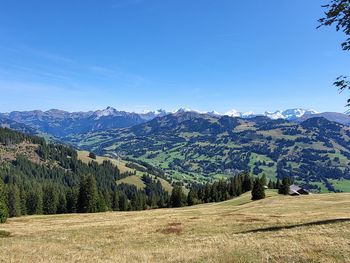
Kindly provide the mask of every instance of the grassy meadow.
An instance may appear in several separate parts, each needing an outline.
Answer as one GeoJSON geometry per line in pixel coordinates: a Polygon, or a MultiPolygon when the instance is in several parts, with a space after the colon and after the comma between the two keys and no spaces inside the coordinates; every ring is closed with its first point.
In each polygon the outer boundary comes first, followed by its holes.
{"type": "Polygon", "coordinates": [[[0,262],[202,262],[350,262],[350,194],[322,194],[297,197],[279,196],[274,192],[269,191],[265,200],[251,202],[249,193],[229,201],[175,209],[163,209],[134,212],[112,212],[92,214],[78,214],[43,216],[29,216],[9,219],[7,223],[0,225],[0,262]]]}
{"type": "MultiPolygon", "coordinates": [[[[87,151],[78,151],[78,158],[82,161],[86,163],[88,163],[92,161],[95,161],[100,164],[104,162],[103,161],[107,160],[111,162],[118,167],[119,171],[122,173],[128,172],[133,173],[135,172],[136,174],[119,180],[115,183],[120,184],[122,183],[134,185],[139,189],[144,189],[145,185],[141,178],[144,173],[131,168],[127,167],[127,162],[123,160],[119,160],[107,157],[101,156],[96,156],[96,159],[94,160],[89,157],[89,152],[87,151]]],[[[171,184],[167,181],[161,178],[158,178],[163,188],[171,194],[172,188],[171,184]]],[[[148,174],[154,178],[155,178],[155,176],[151,174],[148,174]]]]}

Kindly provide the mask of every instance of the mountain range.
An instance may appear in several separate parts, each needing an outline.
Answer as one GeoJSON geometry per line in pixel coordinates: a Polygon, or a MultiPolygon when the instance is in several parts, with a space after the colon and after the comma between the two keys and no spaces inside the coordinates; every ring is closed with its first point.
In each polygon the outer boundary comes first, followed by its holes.
{"type": "Polygon", "coordinates": [[[70,112],[54,109],[46,111],[35,110],[31,111],[15,111],[8,113],[0,113],[1,123],[10,122],[14,122],[26,125],[31,128],[36,130],[39,133],[45,133],[58,138],[62,138],[71,134],[78,134],[102,130],[114,128],[124,128],[143,123],[156,117],[165,115],[166,113],[162,111],[144,113],[144,114],[126,112],[124,111],[118,111],[111,107],[107,107],[106,109],[102,110],[83,112],[70,112]]]}
{"type": "Polygon", "coordinates": [[[247,119],[224,116],[216,116],[191,112],[179,112],[154,119],[148,122],[127,128],[108,130],[73,136],[67,139],[81,149],[90,150],[102,155],[120,156],[132,160],[140,160],[161,168],[173,179],[183,182],[202,182],[248,170],[255,175],[266,174],[269,179],[283,178],[290,175],[301,186],[318,191],[346,191],[350,185],[350,127],[319,117],[310,118],[300,123],[282,119],[273,120],[265,116],[258,116],[247,119]]]}
{"type": "Polygon", "coordinates": [[[70,112],[54,109],[46,111],[37,110],[29,111],[15,111],[8,113],[0,113],[0,123],[4,124],[12,122],[12,126],[17,122],[17,126],[22,125],[26,125],[28,129],[34,130],[39,134],[44,133],[54,137],[60,139],[73,135],[106,130],[111,129],[125,128],[144,123],[158,117],[162,117],[170,114],[188,112],[193,112],[211,116],[224,116],[237,117],[245,119],[249,119],[258,116],[265,116],[271,119],[284,119],[297,122],[301,122],[312,117],[323,117],[331,121],[334,121],[346,125],[350,125],[350,118],[347,114],[329,112],[319,113],[313,110],[297,109],[280,110],[273,112],[266,112],[263,114],[255,114],[251,112],[244,113],[234,110],[221,114],[215,111],[209,112],[203,112],[182,108],[176,111],[170,112],[163,110],[152,111],[141,113],[119,111],[111,107],[107,107],[106,109],[86,112],[70,112]]]}
{"type": "Polygon", "coordinates": [[[350,139],[349,116],[339,113],[317,113],[311,110],[293,109],[260,115],[231,113],[222,115],[216,112],[199,112],[187,109],[181,109],[171,113],[161,110],[155,112],[131,113],[109,107],[103,110],[71,113],[59,110],[16,112],[0,114],[0,125],[29,133],[48,136],[52,139],[72,145],[77,148],[94,152],[101,155],[126,158],[128,160],[145,162],[164,170],[170,178],[184,182],[205,182],[247,170],[256,175],[266,174],[269,179],[281,178],[286,175],[291,176],[306,188],[318,191],[344,191],[350,187],[350,139]]]}

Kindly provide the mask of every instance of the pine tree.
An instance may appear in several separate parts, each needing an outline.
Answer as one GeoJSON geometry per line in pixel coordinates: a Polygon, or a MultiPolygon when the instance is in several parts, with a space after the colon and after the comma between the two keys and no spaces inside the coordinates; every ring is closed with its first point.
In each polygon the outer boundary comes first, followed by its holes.
{"type": "Polygon", "coordinates": [[[8,210],[5,201],[5,189],[4,184],[1,178],[0,179],[0,223],[5,223],[8,217],[8,210]]]}
{"type": "Polygon", "coordinates": [[[58,214],[62,214],[67,212],[67,206],[66,195],[64,193],[60,192],[58,195],[57,212],[58,214]]]}
{"type": "Polygon", "coordinates": [[[278,192],[279,194],[288,195],[290,190],[290,186],[291,182],[289,177],[285,177],[282,179],[282,183],[279,188],[278,192]]]}
{"type": "Polygon", "coordinates": [[[231,197],[233,197],[237,196],[235,182],[234,178],[232,178],[230,179],[229,188],[229,193],[231,197]]]}
{"type": "Polygon", "coordinates": [[[219,195],[218,188],[218,184],[219,183],[215,182],[211,185],[211,190],[210,194],[211,198],[211,202],[218,202],[220,200],[219,195]]]}
{"type": "Polygon", "coordinates": [[[83,213],[93,213],[98,211],[97,203],[98,201],[98,195],[95,177],[92,175],[91,175],[81,178],[81,180],[79,190],[78,200],[77,204],[78,212],[83,213]]]}
{"type": "Polygon", "coordinates": [[[252,190],[252,179],[249,173],[245,171],[242,183],[242,190],[243,192],[247,192],[251,190],[252,190]]]}
{"type": "Polygon", "coordinates": [[[58,196],[57,190],[54,186],[50,185],[46,185],[43,189],[43,210],[44,214],[54,214],[57,212],[58,196]]]}
{"type": "Polygon", "coordinates": [[[129,202],[127,196],[123,193],[121,193],[119,200],[119,210],[122,211],[128,211],[129,209],[129,202]]]}
{"type": "Polygon", "coordinates": [[[21,215],[25,215],[27,214],[26,201],[26,192],[22,185],[20,188],[20,201],[21,211],[21,215]]]}
{"type": "Polygon", "coordinates": [[[96,212],[104,212],[108,210],[108,209],[105,197],[104,196],[100,191],[98,194],[96,206],[96,212]]]}
{"type": "Polygon", "coordinates": [[[29,215],[38,214],[42,214],[43,212],[43,203],[42,192],[41,188],[37,188],[39,189],[29,191],[26,197],[26,203],[27,211],[29,215]]]}
{"type": "Polygon", "coordinates": [[[207,203],[211,201],[211,187],[209,183],[208,182],[205,186],[204,191],[204,202],[207,203]]]}
{"type": "Polygon", "coordinates": [[[261,179],[257,178],[254,181],[253,185],[252,194],[252,200],[257,200],[264,199],[265,197],[265,190],[263,185],[261,181],[261,179]]]}
{"type": "Polygon", "coordinates": [[[234,178],[234,183],[236,196],[240,196],[242,193],[242,180],[240,175],[236,175],[234,178]]]}
{"type": "Polygon", "coordinates": [[[66,212],[69,213],[76,213],[77,211],[77,204],[78,194],[76,190],[74,189],[69,189],[66,194],[66,212]]]}
{"type": "Polygon", "coordinates": [[[20,194],[19,190],[17,186],[18,185],[12,185],[12,184],[8,186],[8,190],[7,197],[8,195],[7,202],[8,212],[10,217],[16,217],[21,215],[21,211],[20,194]]]}
{"type": "Polygon", "coordinates": [[[190,206],[197,204],[198,204],[198,199],[197,199],[195,191],[192,189],[190,189],[190,190],[187,197],[187,205],[190,206]]]}
{"type": "Polygon", "coordinates": [[[186,202],[186,198],[185,194],[184,194],[181,186],[174,185],[170,199],[170,203],[171,207],[180,207],[184,206],[186,202]]]}
{"type": "Polygon", "coordinates": [[[112,201],[112,207],[111,207],[113,211],[118,211],[120,210],[119,205],[119,195],[120,195],[118,191],[116,190],[114,191],[113,191],[111,199],[112,201]]]}

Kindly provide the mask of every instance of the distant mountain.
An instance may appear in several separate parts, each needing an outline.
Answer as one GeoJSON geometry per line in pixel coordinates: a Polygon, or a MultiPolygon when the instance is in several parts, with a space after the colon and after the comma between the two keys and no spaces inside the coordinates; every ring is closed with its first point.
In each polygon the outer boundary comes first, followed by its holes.
{"type": "Polygon", "coordinates": [[[115,154],[148,162],[163,169],[175,180],[190,181],[207,181],[220,176],[228,176],[240,171],[249,170],[256,175],[266,174],[269,179],[286,176],[292,176],[297,183],[309,189],[336,191],[346,189],[346,185],[350,185],[350,128],[321,117],[311,118],[299,124],[283,119],[273,120],[265,116],[258,116],[246,119],[204,114],[191,111],[182,111],[152,120],[148,122],[128,128],[97,132],[79,136],[75,141],[79,147],[94,151],[100,154],[115,154]]]}
{"type": "Polygon", "coordinates": [[[22,132],[28,134],[34,135],[40,133],[37,130],[24,124],[20,123],[17,122],[0,116],[0,128],[6,128],[22,132]]]}
{"type": "Polygon", "coordinates": [[[139,113],[139,116],[144,120],[148,121],[153,119],[157,117],[162,117],[170,113],[162,109],[160,109],[156,111],[150,111],[142,113],[139,113]]]}
{"type": "MultiPolygon", "coordinates": [[[[12,121],[17,124],[19,130],[19,124],[25,125],[27,129],[33,129],[37,133],[43,133],[48,134],[59,140],[65,141],[69,141],[78,135],[93,132],[104,131],[110,129],[127,128],[147,122],[159,117],[163,117],[173,113],[186,113],[190,112],[215,117],[222,116],[239,117],[237,118],[250,119],[259,116],[265,116],[271,119],[283,119],[297,122],[301,122],[311,117],[323,117],[331,121],[334,121],[346,125],[350,125],[350,117],[344,114],[338,113],[318,113],[312,110],[298,109],[290,109],[282,111],[268,112],[259,115],[252,112],[243,113],[236,110],[232,110],[224,114],[221,114],[215,111],[207,112],[198,111],[186,108],[182,108],[171,113],[164,110],[151,111],[147,112],[139,113],[120,111],[108,106],[106,109],[86,112],[69,112],[56,109],[45,111],[36,110],[30,111],[16,111],[8,113],[0,113],[0,116],[3,120],[12,121]]],[[[25,131],[23,126],[21,131],[25,131]]]]}
{"type": "Polygon", "coordinates": [[[25,111],[21,112],[17,111],[9,113],[1,114],[0,117],[24,124],[37,130],[43,133],[47,133],[59,138],[74,134],[79,134],[114,128],[124,128],[143,123],[149,120],[149,115],[142,115],[135,113],[130,113],[122,111],[118,111],[110,107],[105,108],[107,109],[87,112],[68,112],[54,109],[47,111],[41,111],[37,110],[33,111],[25,111]]]}
{"type": "Polygon", "coordinates": [[[305,115],[299,118],[297,121],[301,122],[313,117],[322,117],[330,121],[331,121],[343,124],[344,125],[350,126],[350,116],[346,114],[333,112],[325,112],[323,113],[319,113],[311,115],[305,115]]]}
{"type": "Polygon", "coordinates": [[[254,113],[250,111],[250,112],[243,113],[233,109],[222,115],[233,117],[248,118],[252,118],[258,116],[265,116],[275,120],[280,119],[295,120],[304,116],[310,116],[316,114],[317,114],[317,112],[313,110],[308,110],[297,108],[293,109],[290,109],[282,111],[283,110],[278,110],[274,112],[271,112],[267,111],[263,114],[254,114],[254,113]]]}
{"type": "Polygon", "coordinates": [[[282,111],[279,110],[274,112],[265,112],[264,115],[272,119],[280,119],[295,120],[304,116],[310,116],[319,113],[313,110],[309,110],[297,108],[295,109],[290,109],[282,111]]]}

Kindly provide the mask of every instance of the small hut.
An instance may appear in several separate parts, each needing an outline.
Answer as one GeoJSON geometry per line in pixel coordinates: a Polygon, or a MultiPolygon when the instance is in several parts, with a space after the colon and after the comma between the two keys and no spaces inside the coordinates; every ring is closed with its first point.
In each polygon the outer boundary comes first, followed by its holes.
{"type": "Polygon", "coordinates": [[[298,186],[293,184],[292,186],[291,184],[289,191],[289,195],[294,196],[304,195],[308,195],[309,193],[309,191],[298,186]]]}

